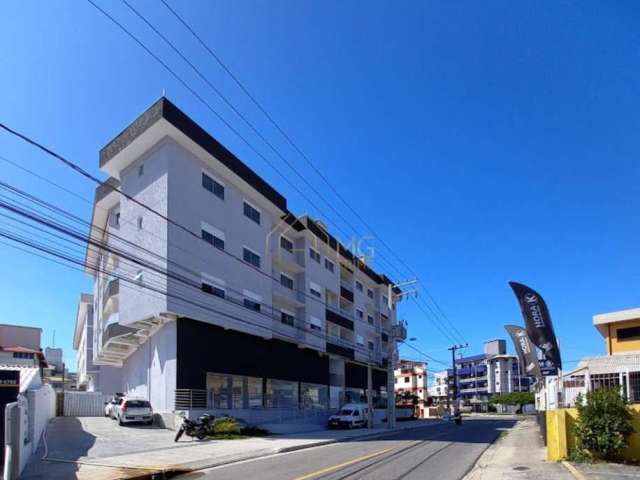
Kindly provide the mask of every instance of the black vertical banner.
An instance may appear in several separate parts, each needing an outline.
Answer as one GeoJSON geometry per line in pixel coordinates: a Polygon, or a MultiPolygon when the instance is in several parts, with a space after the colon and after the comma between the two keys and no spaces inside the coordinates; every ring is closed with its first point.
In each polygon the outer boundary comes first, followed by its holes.
{"type": "Polygon", "coordinates": [[[545,356],[545,367],[546,374],[552,374],[549,372],[562,368],[560,353],[548,308],[542,297],[534,290],[522,284],[514,282],[508,282],[513,290],[519,303],[525,322],[527,335],[535,345],[543,351],[545,356]]]}
{"type": "Polygon", "coordinates": [[[506,325],[505,328],[511,337],[519,360],[523,370],[521,373],[538,379],[542,378],[541,372],[537,357],[535,353],[535,348],[525,329],[519,326],[513,325],[506,325]]]}

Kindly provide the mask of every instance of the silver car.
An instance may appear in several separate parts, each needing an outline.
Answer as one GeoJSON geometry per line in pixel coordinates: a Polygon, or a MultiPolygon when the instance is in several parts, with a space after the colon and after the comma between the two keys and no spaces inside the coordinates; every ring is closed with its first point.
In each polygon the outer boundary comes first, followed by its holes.
{"type": "Polygon", "coordinates": [[[153,411],[150,402],[144,399],[124,398],[120,404],[114,407],[112,411],[118,421],[119,425],[123,425],[126,423],[133,423],[138,422],[150,425],[153,423],[153,411]]]}

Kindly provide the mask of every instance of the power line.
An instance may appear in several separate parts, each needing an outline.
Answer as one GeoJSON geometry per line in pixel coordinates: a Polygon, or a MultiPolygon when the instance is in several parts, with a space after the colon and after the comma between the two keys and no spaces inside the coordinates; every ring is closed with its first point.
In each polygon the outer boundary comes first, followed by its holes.
{"type": "MultiPolygon", "coordinates": [[[[352,213],[365,227],[368,231],[372,233],[389,252],[406,268],[410,275],[417,278],[418,276],[412,268],[398,256],[394,250],[380,237],[370,225],[351,205],[316,166],[300,147],[267,110],[256,98],[245,85],[232,71],[219,56],[202,38],[180,14],[165,0],[160,0],[173,16],[182,24],[217,63],[229,76],[234,82],[285,139],[289,144],[305,161],[330,189],[333,193],[352,213]]],[[[422,282],[419,282],[421,287],[434,304],[441,315],[463,341],[464,337],[451,321],[422,282]]]]}
{"type": "MultiPolygon", "coordinates": [[[[327,204],[331,210],[336,213],[359,237],[358,232],[331,203],[323,196],[318,191],[255,127],[212,83],[179,49],[148,20],[126,0],[121,0],[125,5],[163,40],[186,63],[191,67],[194,71],[262,140],[311,190],[327,204]]],[[[319,212],[323,213],[314,202],[295,186],[245,138],[207,102],[176,73],[128,29],[91,0],[86,0],[130,37],[175,77],[201,101],[234,133],[270,166],[314,208],[319,212]]],[[[400,272],[392,263],[385,259],[385,262],[398,272],[400,272]]],[[[333,224],[337,229],[349,236],[339,225],[333,224]]],[[[341,197],[339,198],[355,213],[354,209],[341,197]]],[[[308,163],[311,163],[308,157],[304,156],[308,163]]],[[[435,314],[436,321],[441,321],[435,314]]],[[[386,248],[391,251],[390,247],[385,244],[386,248]]],[[[371,228],[366,227],[375,234],[371,228]]],[[[326,183],[329,182],[323,177],[326,183]]],[[[325,218],[329,217],[324,213],[325,218]]],[[[337,193],[332,186],[332,190],[337,193]]],[[[360,220],[364,221],[359,215],[360,220]]],[[[385,257],[380,255],[381,259],[385,257]]],[[[381,243],[385,243],[380,239],[381,243]]]]}
{"type": "MultiPolygon", "coordinates": [[[[147,263],[143,260],[114,246],[108,246],[102,242],[98,242],[89,238],[74,230],[67,225],[56,223],[49,218],[42,218],[38,212],[21,210],[15,206],[0,201],[0,207],[23,216],[48,227],[69,235],[72,239],[81,240],[80,246],[83,243],[89,243],[99,248],[107,251],[139,267],[144,267],[161,276],[164,276],[201,292],[200,284],[185,277],[169,273],[155,266],[147,263]]],[[[167,263],[172,263],[182,268],[186,268],[175,262],[172,262],[161,256],[143,248],[131,242],[127,242],[133,246],[163,260],[167,263]]],[[[349,344],[357,350],[362,350],[369,355],[369,350],[368,350],[356,343],[342,338],[336,338],[336,341],[349,344]]],[[[8,189],[14,193],[18,194],[22,193],[28,197],[31,195],[0,182],[0,187],[8,189]]],[[[277,309],[272,305],[259,303],[271,310],[272,315],[264,314],[262,314],[272,320],[276,319],[272,313],[277,309]]],[[[230,302],[235,306],[245,308],[236,301],[225,297],[220,299],[230,302]]],[[[57,207],[52,207],[44,201],[40,200],[39,201],[42,204],[56,211],[57,207]]],[[[316,331],[304,329],[304,332],[319,336],[316,331]]],[[[237,293],[242,293],[239,291],[225,286],[225,290],[237,293]]],[[[299,323],[309,324],[309,322],[297,318],[299,323]]],[[[52,234],[54,237],[69,241],[68,239],[52,234]]],[[[118,238],[113,232],[108,232],[110,236],[118,238]]],[[[200,272],[195,272],[196,277],[200,277],[200,272]]],[[[322,335],[321,338],[327,339],[327,335],[322,335]]],[[[33,202],[39,199],[32,199],[33,202]]],[[[46,233],[51,234],[50,232],[43,231],[46,233]]],[[[8,217],[15,221],[16,219],[8,217]]],[[[78,217],[74,217],[81,221],[78,217]]]]}

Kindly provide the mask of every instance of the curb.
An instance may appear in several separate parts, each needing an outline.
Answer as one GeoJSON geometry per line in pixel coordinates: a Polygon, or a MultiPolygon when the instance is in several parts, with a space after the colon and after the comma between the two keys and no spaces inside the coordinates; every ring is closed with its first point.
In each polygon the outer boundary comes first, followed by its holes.
{"type": "MultiPolygon", "coordinates": [[[[188,463],[176,465],[165,469],[160,468],[154,471],[137,476],[125,477],[129,480],[141,480],[170,478],[175,475],[189,473],[212,468],[230,465],[246,461],[253,460],[273,455],[292,452],[311,448],[356,440],[381,437],[400,432],[407,432],[441,424],[444,421],[438,421],[426,425],[416,426],[388,431],[371,433],[364,433],[360,435],[353,436],[335,439],[328,439],[310,443],[258,451],[241,458],[235,458],[226,460],[214,461],[196,461],[188,463]]],[[[119,468],[115,465],[110,468],[119,468]]]]}
{"type": "Polygon", "coordinates": [[[560,463],[573,475],[575,479],[580,480],[587,480],[587,477],[586,477],[575,467],[570,463],[568,461],[562,460],[560,463]]]}

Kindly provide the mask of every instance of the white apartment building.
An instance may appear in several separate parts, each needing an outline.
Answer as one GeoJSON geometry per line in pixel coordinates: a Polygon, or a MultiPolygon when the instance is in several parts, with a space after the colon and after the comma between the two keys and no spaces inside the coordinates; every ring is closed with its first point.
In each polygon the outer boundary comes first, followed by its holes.
{"type": "Polygon", "coordinates": [[[76,389],[94,392],[101,392],[105,394],[114,394],[121,391],[122,386],[121,375],[121,369],[111,366],[94,364],[93,339],[94,326],[93,305],[93,298],[91,294],[81,293],[77,311],[73,342],[73,347],[76,352],[76,389]]]}
{"type": "Polygon", "coordinates": [[[307,216],[297,217],[287,209],[287,200],[270,185],[167,99],[161,98],[100,151],[100,169],[111,177],[96,192],[90,243],[87,248],[86,271],[94,277],[92,350],[93,364],[120,369],[122,392],[149,399],[155,411],[166,412],[182,409],[234,410],[233,414],[242,418],[259,409],[265,419],[276,409],[336,409],[344,400],[361,400],[367,385],[367,364],[373,364],[373,386],[378,396],[386,396],[388,358],[394,347],[388,334],[396,322],[395,307],[389,308],[390,279],[368,267],[330,233],[322,223],[307,216]]]}
{"type": "Polygon", "coordinates": [[[447,371],[433,373],[433,381],[429,389],[429,395],[435,405],[446,405],[447,403],[449,392],[449,379],[447,371]]]}
{"type": "Polygon", "coordinates": [[[423,362],[418,362],[406,360],[400,360],[399,367],[394,370],[394,376],[396,401],[402,403],[408,403],[402,399],[404,394],[408,394],[415,395],[418,399],[418,403],[416,407],[416,415],[422,418],[426,416],[424,410],[426,408],[428,399],[427,363],[423,362]]]}

